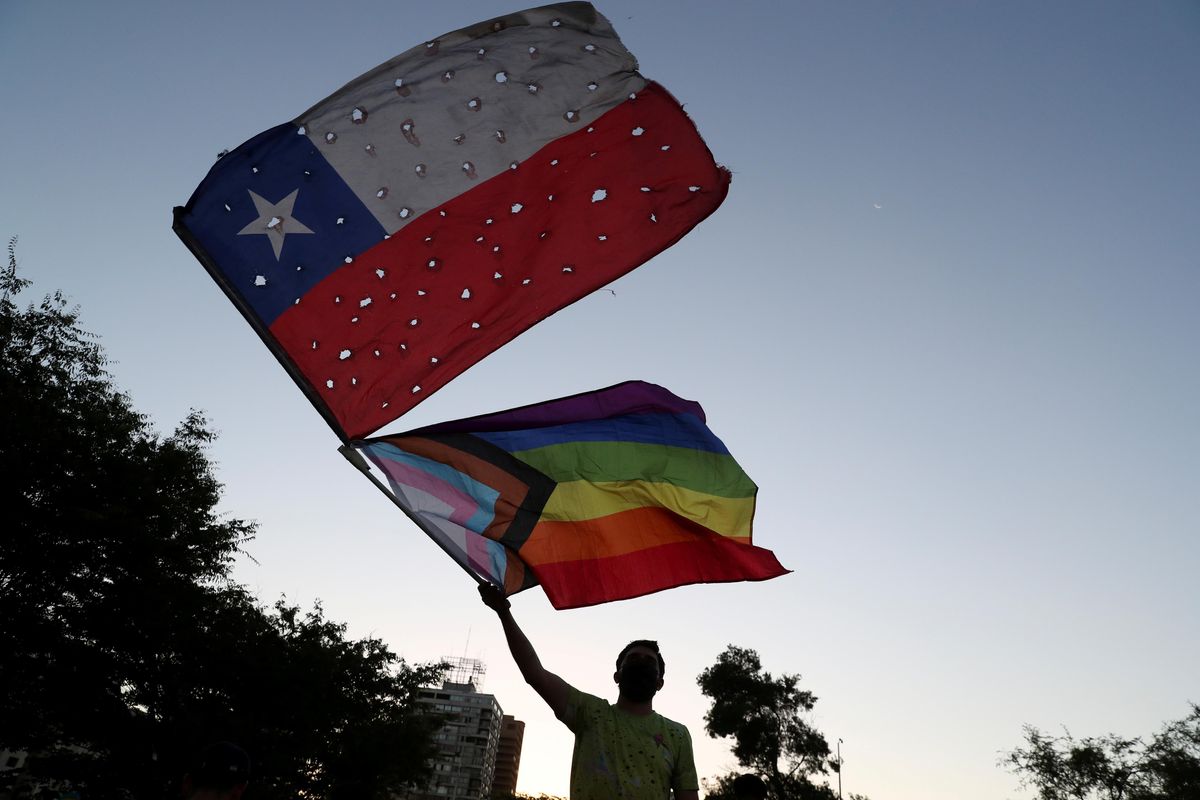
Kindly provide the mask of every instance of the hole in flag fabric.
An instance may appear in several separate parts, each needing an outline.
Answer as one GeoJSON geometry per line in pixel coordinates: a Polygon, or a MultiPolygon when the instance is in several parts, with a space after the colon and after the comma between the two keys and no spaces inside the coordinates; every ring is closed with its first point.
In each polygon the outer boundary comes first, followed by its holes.
{"type": "Polygon", "coordinates": [[[411,118],[403,121],[400,126],[401,132],[404,138],[409,144],[419,147],[421,143],[415,131],[415,124],[411,118]]]}

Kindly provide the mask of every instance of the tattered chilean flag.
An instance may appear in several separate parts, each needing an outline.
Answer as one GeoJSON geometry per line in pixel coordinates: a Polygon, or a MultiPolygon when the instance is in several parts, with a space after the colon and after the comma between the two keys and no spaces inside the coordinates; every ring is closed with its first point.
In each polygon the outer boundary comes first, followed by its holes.
{"type": "Polygon", "coordinates": [[[661,87],[644,79],[609,23],[587,2],[541,7],[484,22],[426,42],[368,72],[293,120],[262,133],[220,158],[185,206],[176,209],[175,229],[343,439],[361,437],[387,424],[480,359],[537,322],[643,263],[682,237],[723,202],[729,182],[677,101],[661,87]]]}
{"type": "Polygon", "coordinates": [[[444,550],[474,574],[511,594],[540,583],[555,608],[571,608],[639,596],[686,584],[770,579],[786,573],[771,551],[754,546],[751,538],[757,488],[708,427],[702,407],[651,383],[628,382],[594,392],[354,443],[385,475],[395,500],[444,550]]]}

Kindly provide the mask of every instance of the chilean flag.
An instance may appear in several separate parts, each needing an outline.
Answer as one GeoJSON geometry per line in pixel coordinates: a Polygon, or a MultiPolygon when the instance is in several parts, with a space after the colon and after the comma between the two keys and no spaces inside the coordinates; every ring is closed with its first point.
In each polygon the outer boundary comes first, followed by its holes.
{"type": "Polygon", "coordinates": [[[723,202],[731,176],[715,160],[678,102],[660,86],[644,79],[607,20],[588,3],[574,2],[533,9],[480,23],[421,44],[363,75],[295,119],[258,135],[219,159],[185,205],[175,209],[175,230],[245,316],[341,438],[359,439],[397,418],[474,363],[549,315],[640,265],[684,235],[723,202]]]}

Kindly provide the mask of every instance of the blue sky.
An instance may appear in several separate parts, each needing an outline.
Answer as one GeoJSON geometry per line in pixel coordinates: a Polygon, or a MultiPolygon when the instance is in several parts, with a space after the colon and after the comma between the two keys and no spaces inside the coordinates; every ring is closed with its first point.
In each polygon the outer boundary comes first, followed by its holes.
{"type": "MultiPolygon", "coordinates": [[[[704,776],[732,765],[726,747],[705,737],[695,677],[728,642],[757,649],[772,672],[798,672],[820,699],[812,720],[830,739],[844,738],[844,788],[880,800],[1021,797],[1014,779],[996,767],[997,753],[1018,743],[1023,722],[1085,734],[1148,734],[1196,700],[1200,475],[1200,214],[1200,7],[1193,3],[620,3],[600,4],[642,67],[682,101],[734,181],[726,204],[669,252],[540,325],[477,365],[397,423],[397,430],[643,378],[704,403],[711,425],[761,487],[755,537],[795,573],[765,584],[694,587],[591,609],[556,613],[536,591],[516,598],[516,613],[548,665],[584,690],[612,695],[610,658],[630,638],[659,638],[669,666],[659,709],[691,727],[704,776]]],[[[488,688],[528,726],[520,789],[566,793],[571,739],[521,681],[470,581],[335,452],[337,440],[169,228],[171,207],[185,201],[219,152],[296,115],[361,72],[430,37],[515,8],[503,3],[40,3],[12,0],[0,5],[0,95],[7,122],[0,157],[0,235],[18,237],[22,269],[39,293],[61,288],[82,306],[85,325],[103,337],[116,379],[163,430],[201,407],[222,435],[214,449],[231,514],[258,519],[261,531],[236,573],[264,598],[319,599],[356,634],[377,634],[414,661],[467,653],[489,661],[488,688]]]]}

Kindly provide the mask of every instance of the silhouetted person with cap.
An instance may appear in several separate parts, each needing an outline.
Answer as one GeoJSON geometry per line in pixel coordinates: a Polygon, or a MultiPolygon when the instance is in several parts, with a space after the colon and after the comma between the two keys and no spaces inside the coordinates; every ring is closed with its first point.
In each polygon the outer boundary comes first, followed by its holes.
{"type": "Polygon", "coordinates": [[[733,795],[736,800],[765,800],[768,796],[768,790],[766,785],[759,776],[751,773],[744,773],[735,778],[732,784],[733,795]]]}
{"type": "Polygon", "coordinates": [[[182,793],[183,800],[239,800],[246,789],[250,776],[251,764],[249,756],[242,748],[229,742],[216,742],[206,747],[198,756],[183,780],[182,793]]]}

